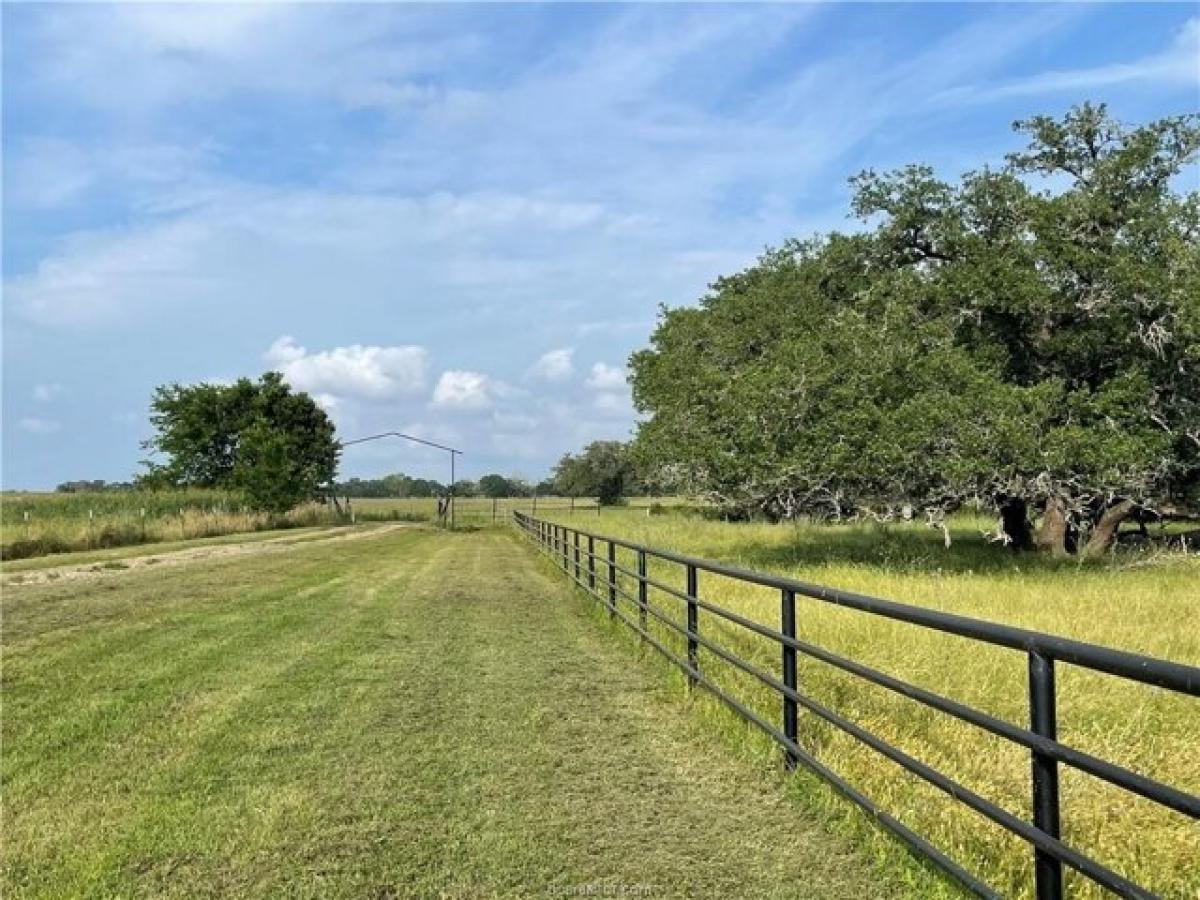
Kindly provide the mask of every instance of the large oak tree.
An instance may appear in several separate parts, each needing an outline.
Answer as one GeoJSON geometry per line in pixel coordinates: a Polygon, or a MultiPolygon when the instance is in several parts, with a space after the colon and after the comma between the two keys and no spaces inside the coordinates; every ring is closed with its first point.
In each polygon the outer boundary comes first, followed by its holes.
{"type": "Polygon", "coordinates": [[[1030,141],[1003,169],[972,172],[951,184],[922,166],[855,177],[853,211],[864,220],[863,232],[787,243],[741,273],[717,281],[698,307],[664,311],[650,346],[630,361],[635,403],[649,418],[639,429],[638,454],[688,487],[732,507],[775,514],[924,511],[935,518],[973,498],[1000,509],[1005,537],[1019,547],[1037,542],[1054,553],[1103,551],[1122,519],[1140,507],[1195,501],[1200,475],[1200,201],[1195,191],[1176,191],[1177,176],[1195,161],[1200,139],[1196,117],[1177,117],[1130,129],[1113,120],[1103,107],[1084,105],[1058,120],[1041,116],[1015,125],[1030,141]],[[1035,538],[1030,520],[1039,513],[1042,525],[1035,538]]]}

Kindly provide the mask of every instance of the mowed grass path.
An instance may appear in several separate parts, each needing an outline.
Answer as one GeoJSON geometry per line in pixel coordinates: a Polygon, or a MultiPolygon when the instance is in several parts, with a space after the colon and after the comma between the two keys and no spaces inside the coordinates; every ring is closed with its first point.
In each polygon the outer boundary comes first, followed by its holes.
{"type": "MultiPolygon", "coordinates": [[[[608,511],[600,517],[560,516],[557,521],[602,534],[948,612],[1048,632],[1196,666],[1200,663],[1200,558],[1196,554],[1124,551],[1086,565],[1012,553],[983,539],[986,519],[955,518],[954,544],[946,550],[940,534],[922,525],[720,523],[687,516],[608,511]]],[[[1028,669],[1025,655],[802,597],[796,602],[799,638],[1022,727],[1028,726],[1028,669]]],[[[798,679],[803,693],[1027,821],[1032,817],[1029,754],[1026,749],[801,654],[798,679]]],[[[1060,663],[1057,667],[1058,737],[1066,744],[1194,794],[1200,793],[1200,706],[1196,699],[1060,663]]],[[[805,748],[1006,896],[1032,896],[1032,856],[1028,845],[833,726],[802,709],[798,732],[805,748]]],[[[1062,828],[1067,842],[1163,897],[1200,898],[1200,829],[1192,819],[1068,767],[1061,766],[1062,828]]],[[[778,591],[700,572],[699,596],[770,627],[780,627],[778,591]]],[[[699,631],[769,672],[779,673],[779,646],[702,610],[699,631]]],[[[708,676],[771,721],[778,721],[779,695],[701,648],[698,662],[708,676]]],[[[1067,894],[1075,899],[1112,896],[1067,868],[1067,894]]],[[[678,623],[684,612],[678,599],[652,588],[648,602],[678,623]]],[[[681,589],[685,582],[681,566],[650,563],[650,577],[681,589]]],[[[681,654],[683,639],[652,619],[650,630],[681,654]]],[[[850,806],[827,791],[811,794],[834,815],[850,806]]],[[[867,846],[896,843],[880,829],[863,829],[867,846]]],[[[628,570],[636,566],[631,552],[622,550],[619,562],[628,570]]],[[[635,594],[634,579],[621,576],[623,591],[635,594]]],[[[729,718],[720,710],[709,719],[721,728],[729,718]]],[[[853,813],[851,828],[865,820],[853,813]]]]}
{"type": "Polygon", "coordinates": [[[875,897],[895,895],[866,862],[789,802],[782,782],[709,737],[661,674],[596,623],[598,614],[505,533],[449,534],[415,529],[286,553],[100,575],[93,581],[5,588],[3,896],[507,897],[559,895],[583,885],[644,896],[875,897]]]}

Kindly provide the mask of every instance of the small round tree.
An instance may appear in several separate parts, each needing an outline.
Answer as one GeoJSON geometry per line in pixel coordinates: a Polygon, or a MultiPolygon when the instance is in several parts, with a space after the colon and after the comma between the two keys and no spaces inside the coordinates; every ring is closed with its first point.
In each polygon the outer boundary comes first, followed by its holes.
{"type": "Polygon", "coordinates": [[[169,384],[156,388],[151,405],[151,421],[158,433],[143,446],[166,457],[162,463],[147,461],[147,483],[240,489],[254,508],[281,514],[304,500],[317,498],[335,476],[340,449],[333,424],[324,411],[305,393],[293,392],[278,373],[268,372],[257,381],[243,378],[230,385],[204,383],[193,385],[169,384]]]}

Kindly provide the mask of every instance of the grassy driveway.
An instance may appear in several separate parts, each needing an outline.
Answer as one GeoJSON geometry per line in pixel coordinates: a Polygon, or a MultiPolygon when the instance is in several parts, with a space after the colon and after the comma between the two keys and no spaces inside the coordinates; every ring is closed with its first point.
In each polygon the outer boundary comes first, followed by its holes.
{"type": "Polygon", "coordinates": [[[5,587],[3,896],[228,896],[481,897],[500,896],[877,897],[889,895],[867,864],[788,801],[779,782],[705,735],[666,680],[598,626],[593,611],[505,533],[449,534],[414,529],[339,543],[298,545],[289,552],[100,573],[92,580],[5,587]]]}

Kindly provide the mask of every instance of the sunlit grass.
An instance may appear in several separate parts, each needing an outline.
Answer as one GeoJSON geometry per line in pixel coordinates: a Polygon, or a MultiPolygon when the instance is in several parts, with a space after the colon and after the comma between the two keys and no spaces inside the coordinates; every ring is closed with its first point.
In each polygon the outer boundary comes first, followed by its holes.
{"type": "Polygon", "coordinates": [[[186,566],[144,568],[100,579],[21,585],[4,591],[4,852],[0,856],[0,893],[6,898],[118,897],[447,898],[582,896],[821,898],[925,896],[929,878],[898,884],[787,799],[776,770],[748,766],[692,717],[653,670],[637,664],[599,629],[588,606],[564,597],[560,584],[498,528],[463,534],[425,528],[380,529],[359,540],[296,545],[280,553],[200,560],[186,566]]]}
{"type": "Polygon", "coordinates": [[[238,494],[225,491],[190,489],[186,490],[137,491],[90,493],[5,493],[0,496],[0,560],[14,560],[151,543],[176,542],[276,529],[344,524],[344,520],[329,504],[307,503],[281,516],[252,511],[238,494]]]}
{"type": "MultiPolygon", "coordinates": [[[[1123,552],[1087,566],[1010,553],[984,539],[992,523],[972,517],[955,521],[951,548],[943,548],[941,534],[920,526],[727,524],[689,516],[653,516],[631,511],[593,523],[557,517],[562,522],[656,546],[881,597],[1052,633],[1194,665],[1200,664],[1200,559],[1180,553],[1123,552]]],[[[1028,726],[1026,658],[1022,653],[990,646],[798,597],[799,637],[1022,726],[1028,726]]],[[[1023,818],[1030,818],[1029,751],[803,656],[799,674],[803,692],[1023,818]]],[[[1200,710],[1193,699],[1059,664],[1059,738],[1066,743],[1193,793],[1200,792],[1200,710]]],[[[801,742],[816,756],[1006,894],[1030,895],[1033,859],[1027,845],[821,720],[801,712],[801,742]]],[[[1193,896],[1200,892],[1200,830],[1194,821],[1063,766],[1062,795],[1064,838],[1124,875],[1167,896],[1193,896]]],[[[779,625],[779,597],[775,591],[701,573],[700,597],[774,627],[779,625]]],[[[780,647],[700,611],[700,630],[778,677],[780,647]]],[[[701,665],[718,683],[744,698],[772,722],[780,718],[778,697],[701,649],[701,665]]],[[[757,753],[768,752],[766,741],[750,736],[709,703],[711,721],[757,753]]],[[[650,576],[682,589],[684,575],[678,565],[652,564],[650,576]]],[[[654,607],[682,622],[682,602],[652,590],[654,607]]],[[[1084,878],[1068,877],[1072,897],[1103,895],[1084,878]]],[[[660,623],[651,629],[678,651],[683,642],[660,623]]],[[[820,803],[836,814],[845,803],[819,791],[820,803]]],[[[620,564],[634,569],[632,553],[620,551],[620,564]]],[[[621,576],[622,589],[634,594],[634,580],[621,576]]],[[[860,828],[869,843],[881,840],[860,828]]]]}

